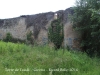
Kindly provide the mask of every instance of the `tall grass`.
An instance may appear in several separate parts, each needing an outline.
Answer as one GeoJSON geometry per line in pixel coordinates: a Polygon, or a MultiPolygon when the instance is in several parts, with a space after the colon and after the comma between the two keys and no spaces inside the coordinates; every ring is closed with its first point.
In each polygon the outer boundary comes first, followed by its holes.
{"type": "Polygon", "coordinates": [[[89,58],[86,54],[79,52],[73,52],[65,50],[64,54],[63,55],[63,51],[64,50],[60,49],[57,51],[56,51],[52,49],[47,46],[37,46],[33,47],[22,44],[16,44],[8,42],[9,43],[7,43],[0,41],[0,75],[100,75],[100,70],[99,72],[100,66],[100,59],[96,58],[89,58]]]}

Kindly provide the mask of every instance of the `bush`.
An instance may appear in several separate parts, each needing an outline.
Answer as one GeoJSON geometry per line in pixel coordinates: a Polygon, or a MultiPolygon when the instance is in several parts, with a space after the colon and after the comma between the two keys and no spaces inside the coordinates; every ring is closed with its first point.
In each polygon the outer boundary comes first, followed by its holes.
{"type": "Polygon", "coordinates": [[[11,42],[12,40],[12,36],[9,32],[8,34],[7,32],[6,37],[5,39],[2,39],[6,42],[11,42]]]}
{"type": "Polygon", "coordinates": [[[7,33],[5,39],[4,37],[3,41],[7,42],[20,43],[25,43],[25,40],[21,40],[16,38],[12,38],[14,37],[9,33],[7,33]]]}

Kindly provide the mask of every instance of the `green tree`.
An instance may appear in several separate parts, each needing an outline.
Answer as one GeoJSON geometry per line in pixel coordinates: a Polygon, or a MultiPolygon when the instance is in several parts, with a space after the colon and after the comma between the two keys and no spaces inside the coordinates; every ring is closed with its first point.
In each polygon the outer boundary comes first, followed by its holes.
{"type": "Polygon", "coordinates": [[[75,29],[76,30],[80,31],[82,35],[82,39],[81,44],[82,50],[89,54],[91,56],[95,55],[95,54],[100,56],[100,45],[99,47],[100,43],[100,1],[94,0],[77,0],[76,2],[76,6],[72,9],[74,9],[74,13],[72,17],[73,26],[75,29]]]}
{"type": "Polygon", "coordinates": [[[49,27],[48,37],[51,42],[53,42],[54,45],[56,50],[60,48],[62,44],[64,37],[63,28],[63,24],[61,23],[61,19],[57,19],[53,21],[52,21],[50,29],[49,27]]]}

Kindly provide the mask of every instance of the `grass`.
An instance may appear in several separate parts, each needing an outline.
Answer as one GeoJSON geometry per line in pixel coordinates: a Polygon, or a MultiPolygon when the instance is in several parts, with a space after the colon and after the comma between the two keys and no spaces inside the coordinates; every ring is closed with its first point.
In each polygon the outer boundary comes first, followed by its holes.
{"type": "Polygon", "coordinates": [[[85,53],[77,52],[73,52],[65,50],[64,52],[64,54],[62,49],[57,50],[59,51],[54,51],[54,49],[52,49],[47,46],[40,46],[36,47],[38,46],[33,47],[22,44],[16,44],[8,42],[9,43],[7,43],[0,41],[0,75],[100,75],[100,59],[95,57],[96,58],[89,58],[85,53]]]}

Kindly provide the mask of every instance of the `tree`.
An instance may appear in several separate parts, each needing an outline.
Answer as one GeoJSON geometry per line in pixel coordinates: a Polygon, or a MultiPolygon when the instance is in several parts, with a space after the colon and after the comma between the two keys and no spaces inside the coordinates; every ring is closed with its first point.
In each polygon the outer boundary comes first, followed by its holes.
{"type": "Polygon", "coordinates": [[[53,21],[52,21],[50,29],[49,27],[48,37],[51,42],[53,42],[54,46],[56,50],[60,48],[62,44],[64,37],[63,28],[63,24],[61,23],[61,19],[57,19],[53,21]]]}
{"type": "Polygon", "coordinates": [[[76,3],[76,7],[72,8],[74,9],[74,13],[72,17],[73,26],[75,29],[76,30],[81,32],[82,36],[81,46],[83,51],[84,51],[91,56],[96,55],[100,56],[100,45],[99,47],[100,43],[100,1],[94,0],[77,0],[76,3]]]}

